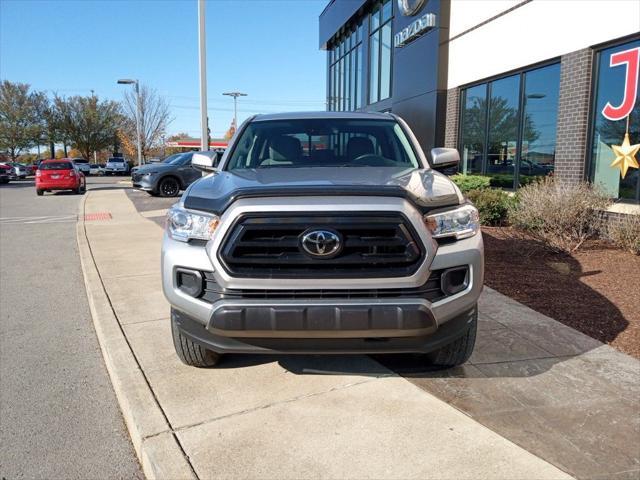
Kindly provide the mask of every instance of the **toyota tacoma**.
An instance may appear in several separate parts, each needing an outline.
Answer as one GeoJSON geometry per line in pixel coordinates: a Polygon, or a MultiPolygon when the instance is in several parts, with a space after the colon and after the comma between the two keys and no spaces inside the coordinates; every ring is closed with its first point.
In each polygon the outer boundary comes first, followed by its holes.
{"type": "Polygon", "coordinates": [[[168,213],[162,249],[163,292],[171,305],[171,326],[177,356],[188,365],[200,367],[214,366],[223,353],[421,353],[429,363],[447,368],[465,363],[474,348],[477,324],[477,302],[483,285],[483,246],[477,209],[468,203],[454,183],[436,170],[457,165],[460,157],[455,149],[434,148],[429,161],[405,121],[390,113],[322,112],[260,115],[248,119],[238,131],[216,169],[210,157],[195,154],[191,163],[210,173],[192,184],[168,213]]]}

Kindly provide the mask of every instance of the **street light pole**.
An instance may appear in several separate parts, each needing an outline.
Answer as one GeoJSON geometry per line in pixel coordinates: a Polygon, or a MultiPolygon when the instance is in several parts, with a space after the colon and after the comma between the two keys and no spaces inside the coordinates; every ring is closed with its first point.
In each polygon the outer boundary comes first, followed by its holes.
{"type": "Polygon", "coordinates": [[[233,97],[234,101],[234,128],[237,129],[237,98],[240,97],[247,96],[247,94],[241,92],[236,91],[232,92],[227,92],[223,93],[224,96],[228,96],[233,97]]]}
{"type": "Polygon", "coordinates": [[[137,146],[138,166],[142,166],[141,134],[141,107],[139,87],[139,81],[136,79],[121,79],[116,82],[119,84],[131,84],[135,85],[136,99],[136,124],[137,146]]]}
{"type": "Polygon", "coordinates": [[[207,96],[206,71],[206,42],[205,19],[205,9],[206,5],[205,0],[198,0],[199,44],[199,69],[200,91],[201,129],[201,151],[209,151],[208,132],[207,96]]]}

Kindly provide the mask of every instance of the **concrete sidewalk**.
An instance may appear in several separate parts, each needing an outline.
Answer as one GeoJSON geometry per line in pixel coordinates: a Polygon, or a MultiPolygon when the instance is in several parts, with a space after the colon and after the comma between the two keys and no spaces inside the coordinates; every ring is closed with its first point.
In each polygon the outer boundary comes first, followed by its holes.
{"type": "MultiPolygon", "coordinates": [[[[582,386],[582,376],[574,367],[572,388],[536,383],[511,385],[498,381],[497,397],[491,397],[492,381],[521,376],[514,370],[491,379],[484,371],[512,368],[512,362],[552,360],[554,365],[589,352],[592,357],[605,358],[611,349],[575,332],[559,329],[562,341],[577,345],[572,355],[554,354],[547,338],[555,324],[542,324],[531,330],[529,340],[504,332],[505,324],[494,320],[509,317],[514,306],[490,290],[483,299],[479,344],[471,364],[453,372],[432,372],[407,369],[408,362],[396,368],[406,379],[367,356],[239,356],[226,358],[217,369],[202,370],[186,367],[176,358],[171,341],[168,307],[160,288],[159,254],[162,231],[157,224],[139,214],[123,190],[104,190],[87,193],[84,213],[109,212],[113,219],[78,223],[78,238],[94,321],[112,380],[138,455],[148,478],[439,478],[492,478],[518,479],[571,478],[575,458],[594,462],[593,452],[578,450],[568,437],[554,448],[561,452],[548,458],[562,470],[539,457],[540,435],[536,435],[532,449],[526,429],[519,429],[518,415],[513,415],[509,427],[520,435],[508,435],[522,447],[471,418],[465,407],[483,405],[489,415],[502,403],[516,413],[513,403],[523,406],[522,399],[535,400],[535,389],[563,392],[563,400],[571,400],[581,389],[600,382],[599,378],[582,386]],[[467,380],[482,386],[484,396],[477,396],[467,380]]],[[[640,363],[628,357],[613,359],[626,367],[601,393],[625,399],[623,423],[615,426],[628,444],[638,439],[638,418],[627,418],[639,385],[633,373],[640,363]]],[[[594,474],[637,472],[639,457],[627,448],[608,471],[603,468],[594,474]]],[[[510,321],[535,323],[538,314],[518,305],[521,316],[510,321]]],[[[598,375],[598,367],[584,362],[579,367],[588,369],[588,375],[598,375]]],[[[579,435],[584,426],[574,414],[573,434],[579,435]]],[[[605,430],[597,440],[604,445],[615,435],[605,430]]],[[[537,372],[542,380],[550,367],[537,372]]]]}

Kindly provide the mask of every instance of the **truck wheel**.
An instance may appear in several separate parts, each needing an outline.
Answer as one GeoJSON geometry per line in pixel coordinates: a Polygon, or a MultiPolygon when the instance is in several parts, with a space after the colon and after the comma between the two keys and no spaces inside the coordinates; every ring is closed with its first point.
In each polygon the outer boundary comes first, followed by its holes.
{"type": "Polygon", "coordinates": [[[467,361],[473,352],[476,337],[478,316],[478,310],[476,305],[473,315],[472,321],[464,335],[463,335],[451,343],[432,352],[426,354],[426,358],[429,363],[435,366],[449,368],[461,365],[467,361]]]}
{"type": "Polygon", "coordinates": [[[168,178],[162,179],[158,187],[158,191],[162,197],[175,197],[179,194],[180,190],[180,186],[176,178],[170,177],[166,177],[168,178]]]}
{"type": "Polygon", "coordinates": [[[171,320],[172,333],[173,341],[176,353],[180,360],[187,365],[202,368],[211,367],[217,364],[220,358],[220,354],[207,349],[198,344],[193,342],[188,338],[181,334],[175,322],[171,320]]]}
{"type": "Polygon", "coordinates": [[[42,196],[44,195],[44,191],[39,189],[36,190],[37,196],[42,196]]]}

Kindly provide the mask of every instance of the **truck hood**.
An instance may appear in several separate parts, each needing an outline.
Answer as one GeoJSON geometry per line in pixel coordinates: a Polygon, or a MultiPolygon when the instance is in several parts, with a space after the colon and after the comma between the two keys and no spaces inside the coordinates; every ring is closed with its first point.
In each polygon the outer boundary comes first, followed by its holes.
{"type": "Polygon", "coordinates": [[[255,197],[310,196],[393,196],[405,198],[422,211],[461,203],[463,198],[455,184],[446,176],[429,169],[412,169],[389,167],[345,167],[279,168],[252,169],[218,172],[203,178],[192,185],[183,196],[183,203],[186,208],[219,214],[225,211],[231,203],[240,198],[255,197]]]}

